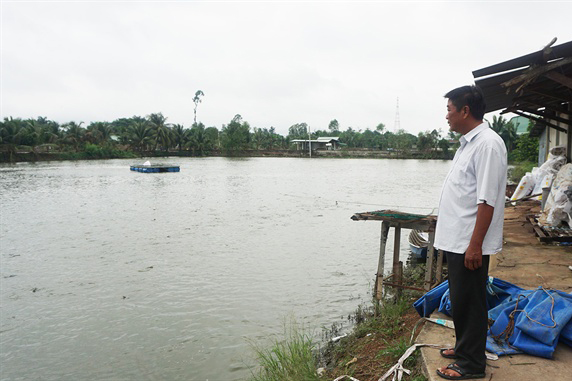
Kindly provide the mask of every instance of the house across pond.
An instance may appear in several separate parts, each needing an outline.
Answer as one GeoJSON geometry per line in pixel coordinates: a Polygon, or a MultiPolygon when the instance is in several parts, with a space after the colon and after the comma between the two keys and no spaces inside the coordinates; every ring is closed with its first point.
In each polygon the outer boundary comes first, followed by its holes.
{"type": "Polygon", "coordinates": [[[339,142],[339,137],[319,137],[316,139],[309,140],[307,139],[295,139],[290,142],[297,144],[296,145],[296,149],[299,150],[308,151],[310,145],[312,150],[335,150],[339,149],[342,143],[339,142]]]}

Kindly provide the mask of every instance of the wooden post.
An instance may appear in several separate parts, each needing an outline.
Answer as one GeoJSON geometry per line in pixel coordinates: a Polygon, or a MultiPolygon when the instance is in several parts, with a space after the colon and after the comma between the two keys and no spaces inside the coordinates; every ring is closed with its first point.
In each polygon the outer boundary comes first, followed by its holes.
{"type": "Polygon", "coordinates": [[[400,248],[401,226],[402,225],[398,224],[394,228],[394,241],[393,264],[392,268],[393,274],[393,283],[401,284],[401,280],[399,277],[399,264],[400,248]]]}
{"type": "Polygon", "coordinates": [[[439,284],[442,282],[442,278],[443,258],[444,255],[443,250],[438,250],[437,262],[436,275],[436,283],[439,284]]]}
{"type": "Polygon", "coordinates": [[[432,272],[434,252],[434,248],[433,243],[434,245],[435,232],[429,232],[429,243],[427,253],[426,266],[425,283],[424,287],[426,291],[430,290],[432,281],[432,272]]]}
{"type": "MultiPolygon", "coordinates": [[[[404,285],[403,284],[403,262],[401,261],[399,261],[398,265],[397,280],[397,284],[400,286],[404,285]]],[[[396,297],[399,298],[401,297],[403,289],[401,287],[397,287],[396,293],[396,297]]]]}
{"type": "Polygon", "coordinates": [[[375,291],[375,298],[380,301],[382,297],[383,285],[383,277],[384,271],[385,253],[386,245],[390,226],[388,222],[383,221],[381,226],[380,249],[378,267],[375,280],[374,293],[375,291]]]}

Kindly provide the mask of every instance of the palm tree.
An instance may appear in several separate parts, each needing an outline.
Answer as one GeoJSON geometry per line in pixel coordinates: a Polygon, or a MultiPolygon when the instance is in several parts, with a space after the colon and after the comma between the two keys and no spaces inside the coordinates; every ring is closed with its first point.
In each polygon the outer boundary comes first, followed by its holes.
{"type": "Polygon", "coordinates": [[[505,119],[501,116],[497,117],[495,114],[493,117],[493,122],[490,127],[502,138],[505,143],[508,152],[511,152],[515,148],[518,137],[516,130],[513,124],[505,119]]]}
{"type": "Polygon", "coordinates": [[[82,126],[83,122],[77,123],[73,121],[64,125],[65,132],[64,141],[69,144],[73,146],[75,151],[78,152],[80,144],[84,142],[85,130],[82,126]]]}
{"type": "Polygon", "coordinates": [[[142,153],[145,147],[153,141],[153,131],[149,124],[149,122],[145,120],[136,120],[127,127],[129,137],[130,145],[134,147],[138,152],[142,153]]]}
{"type": "Polygon", "coordinates": [[[112,129],[109,123],[103,122],[95,122],[90,124],[87,128],[86,135],[86,139],[90,141],[95,144],[101,144],[110,143],[111,139],[112,129]]]}
{"type": "Polygon", "coordinates": [[[188,145],[192,150],[196,154],[202,156],[211,149],[212,143],[209,138],[206,132],[205,127],[203,123],[193,124],[193,125],[190,131],[190,137],[188,145]]]}
{"type": "Polygon", "coordinates": [[[188,142],[190,138],[190,131],[179,124],[175,124],[172,128],[172,132],[173,144],[177,147],[179,151],[182,151],[182,149],[188,142]]]}
{"type": "Polygon", "coordinates": [[[252,141],[254,145],[254,149],[259,150],[264,141],[264,133],[262,129],[254,127],[254,132],[252,135],[252,141]]]}
{"type": "Polygon", "coordinates": [[[162,113],[155,113],[148,116],[148,120],[154,132],[155,138],[155,143],[153,151],[156,151],[158,145],[161,144],[164,149],[168,150],[171,144],[171,132],[166,122],[167,118],[162,115],[162,113]]]}
{"type": "Polygon", "coordinates": [[[0,143],[6,147],[9,154],[9,160],[12,161],[13,157],[17,150],[17,146],[20,144],[21,140],[25,133],[25,124],[20,118],[14,119],[11,117],[9,119],[4,117],[4,121],[0,124],[0,143]]]}

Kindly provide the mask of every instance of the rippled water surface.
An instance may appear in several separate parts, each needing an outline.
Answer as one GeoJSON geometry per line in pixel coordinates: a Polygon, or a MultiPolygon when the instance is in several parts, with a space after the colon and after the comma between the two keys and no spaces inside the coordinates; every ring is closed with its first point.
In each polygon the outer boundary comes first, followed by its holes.
{"type": "MultiPolygon", "coordinates": [[[[181,168],[181,173],[145,174],[129,171],[130,160],[0,164],[1,220],[0,286],[1,297],[0,344],[1,380],[243,380],[249,376],[253,358],[250,341],[263,345],[272,335],[282,333],[285,319],[293,318],[317,332],[351,313],[366,296],[377,268],[380,222],[350,220],[351,214],[397,206],[406,211],[428,213],[436,206],[449,161],[257,158],[249,159],[204,158],[175,159],[181,168]]],[[[406,256],[406,234],[401,245],[406,256]]]]}

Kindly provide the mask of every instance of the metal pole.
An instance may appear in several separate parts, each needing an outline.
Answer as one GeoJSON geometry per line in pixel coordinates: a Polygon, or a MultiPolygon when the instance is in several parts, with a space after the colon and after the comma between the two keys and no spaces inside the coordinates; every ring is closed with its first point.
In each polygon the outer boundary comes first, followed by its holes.
{"type": "Polygon", "coordinates": [[[310,128],[308,125],[308,129],[309,145],[309,155],[310,159],[312,157],[311,142],[311,135],[310,128]]]}

